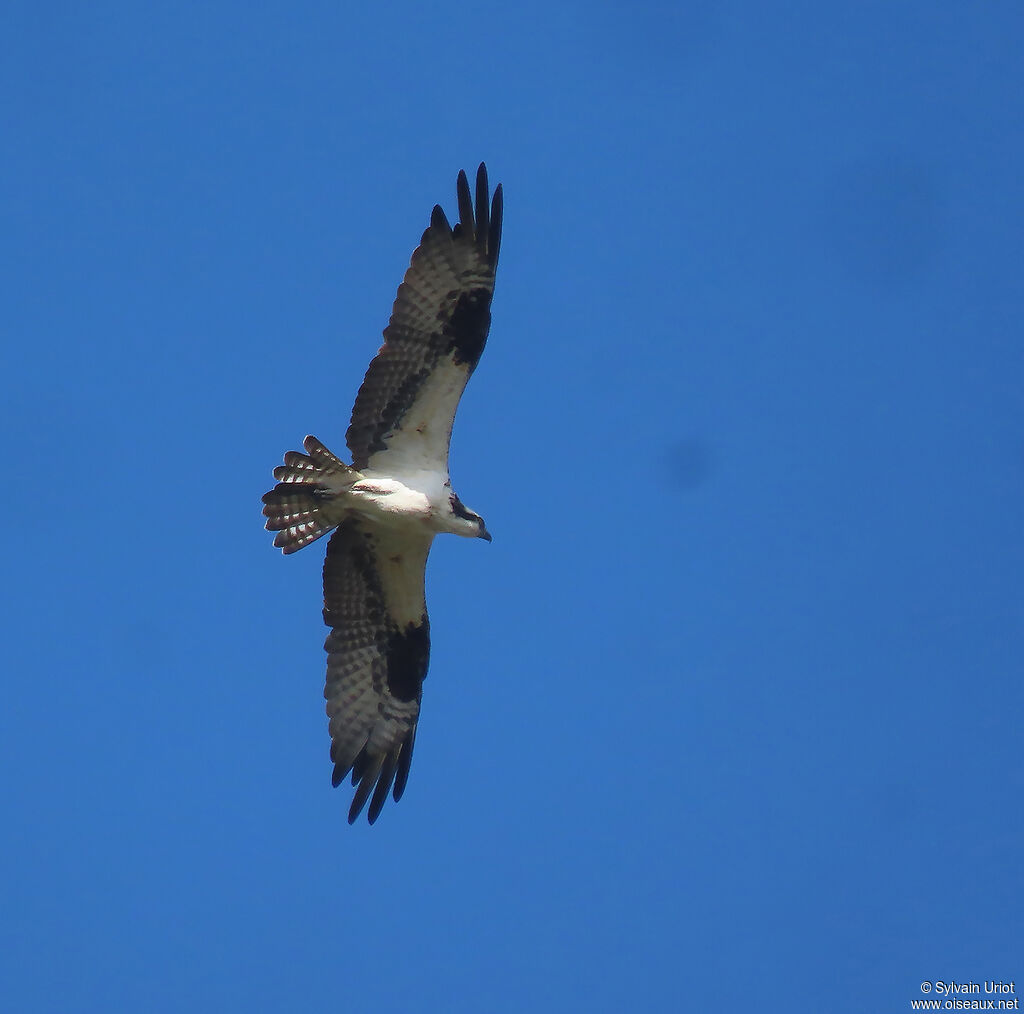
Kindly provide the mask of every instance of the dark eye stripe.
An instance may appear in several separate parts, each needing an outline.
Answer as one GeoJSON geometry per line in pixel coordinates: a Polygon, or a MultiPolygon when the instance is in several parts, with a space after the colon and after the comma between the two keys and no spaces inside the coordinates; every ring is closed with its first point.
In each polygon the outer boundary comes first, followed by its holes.
{"type": "Polygon", "coordinates": [[[450,499],[451,508],[454,514],[459,517],[466,520],[475,520],[476,516],[467,510],[459,499],[453,495],[450,499]]]}

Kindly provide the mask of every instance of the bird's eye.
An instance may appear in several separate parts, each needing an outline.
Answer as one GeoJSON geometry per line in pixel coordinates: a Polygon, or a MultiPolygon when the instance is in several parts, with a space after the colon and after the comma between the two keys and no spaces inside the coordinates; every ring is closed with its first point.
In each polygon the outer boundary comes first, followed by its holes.
{"type": "Polygon", "coordinates": [[[450,504],[453,514],[458,517],[465,520],[473,520],[476,516],[467,510],[459,499],[454,495],[450,497],[450,504]]]}

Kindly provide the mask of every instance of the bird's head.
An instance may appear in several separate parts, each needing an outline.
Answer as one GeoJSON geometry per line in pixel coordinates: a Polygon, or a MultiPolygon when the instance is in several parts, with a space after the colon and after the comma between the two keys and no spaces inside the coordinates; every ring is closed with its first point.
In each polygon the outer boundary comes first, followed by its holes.
{"type": "Polygon", "coordinates": [[[450,503],[452,515],[451,521],[453,533],[468,537],[481,538],[491,543],[492,538],[487,530],[483,518],[467,508],[456,495],[452,494],[450,498],[450,503]]]}

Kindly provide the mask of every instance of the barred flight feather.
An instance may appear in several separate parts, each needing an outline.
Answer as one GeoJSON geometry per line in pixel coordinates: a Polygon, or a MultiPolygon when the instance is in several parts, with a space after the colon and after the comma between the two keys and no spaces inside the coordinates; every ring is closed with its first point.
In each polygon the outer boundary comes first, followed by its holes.
{"type": "Polygon", "coordinates": [[[346,437],[356,468],[388,469],[391,459],[446,471],[452,423],[461,395],[484,349],[490,324],[490,310],[500,245],[503,199],[499,184],[489,206],[486,168],[481,164],[477,174],[475,210],[466,174],[460,171],[457,186],[460,219],[453,230],[439,205],[435,208],[397,294],[381,348],[368,369],[356,399],[346,437]]]}
{"type": "Polygon", "coordinates": [[[357,789],[348,817],[353,823],[373,793],[368,819],[374,823],[390,790],[397,801],[404,792],[429,652],[429,627],[423,595],[425,564],[433,536],[413,531],[404,536],[375,531],[372,524],[356,517],[345,520],[330,539],[324,567],[324,621],[332,629],[325,642],[328,659],[325,698],[332,744],[333,784],[338,785],[350,774],[357,789]],[[421,617],[418,623],[408,623],[394,617],[391,605],[397,587],[417,589],[421,617]]]}

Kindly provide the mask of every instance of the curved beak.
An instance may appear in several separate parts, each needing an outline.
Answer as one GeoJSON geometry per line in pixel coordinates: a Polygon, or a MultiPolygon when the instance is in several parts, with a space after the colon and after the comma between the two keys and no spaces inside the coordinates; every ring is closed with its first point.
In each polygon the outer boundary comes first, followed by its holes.
{"type": "Polygon", "coordinates": [[[492,542],[492,537],[485,527],[482,524],[480,533],[478,537],[488,542],[492,542]]]}

